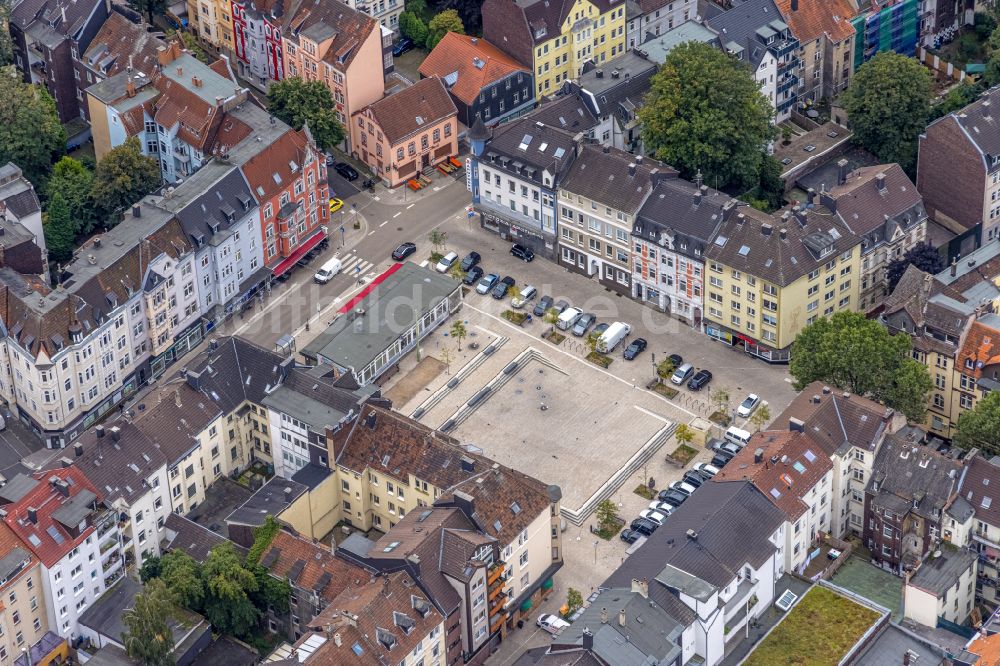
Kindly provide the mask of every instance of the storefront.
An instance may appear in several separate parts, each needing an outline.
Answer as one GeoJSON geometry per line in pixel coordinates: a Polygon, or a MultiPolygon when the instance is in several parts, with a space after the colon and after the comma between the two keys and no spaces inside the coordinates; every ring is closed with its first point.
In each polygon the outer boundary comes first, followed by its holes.
{"type": "Polygon", "coordinates": [[[761,359],[769,363],[788,363],[790,358],[790,347],[785,349],[774,349],[741,333],[731,331],[713,322],[705,322],[705,332],[709,337],[732,346],[742,348],[747,354],[761,359]]]}
{"type": "Polygon", "coordinates": [[[557,260],[557,249],[556,236],[536,229],[530,229],[522,223],[512,221],[498,214],[494,211],[477,205],[476,210],[480,215],[480,223],[482,228],[497,234],[503,239],[511,242],[520,244],[530,249],[537,255],[555,261],[557,260]]]}

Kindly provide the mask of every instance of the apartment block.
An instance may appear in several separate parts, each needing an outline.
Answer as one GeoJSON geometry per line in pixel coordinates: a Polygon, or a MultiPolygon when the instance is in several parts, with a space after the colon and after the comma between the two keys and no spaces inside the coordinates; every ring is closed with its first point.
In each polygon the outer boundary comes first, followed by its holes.
{"type": "Polygon", "coordinates": [[[822,3],[812,2],[808,0],[777,0],[776,4],[783,18],[799,42],[800,86],[798,97],[800,102],[809,105],[826,98],[833,99],[848,87],[854,69],[855,26],[850,19],[857,12],[857,5],[851,0],[828,0],[822,3]]]}
{"type": "Polygon", "coordinates": [[[706,297],[705,332],[710,336],[770,362],[788,362],[792,343],[801,330],[821,316],[827,317],[838,311],[857,311],[862,243],[854,233],[837,219],[819,215],[798,207],[776,218],[745,207],[723,225],[706,251],[708,282],[706,297]]]}
{"type": "Polygon", "coordinates": [[[37,557],[32,551],[5,523],[0,528],[0,579],[3,583],[0,587],[0,597],[4,601],[0,615],[0,663],[9,663],[26,648],[36,645],[49,630],[47,605],[48,601],[43,591],[43,570],[37,557]]]}
{"type": "Polygon", "coordinates": [[[48,268],[42,254],[46,247],[42,223],[41,206],[33,185],[24,176],[20,168],[11,161],[4,165],[0,165],[0,220],[3,224],[4,232],[0,240],[3,247],[2,264],[11,268],[20,273],[32,275],[48,275],[48,268]]]}
{"type": "Polygon", "coordinates": [[[187,5],[188,27],[195,36],[202,42],[221,52],[232,52],[235,44],[233,29],[232,8],[230,0],[186,0],[187,5]]]}
{"type": "Polygon", "coordinates": [[[905,578],[903,606],[904,617],[925,626],[936,628],[941,620],[963,625],[971,613],[975,601],[978,560],[976,552],[945,543],[939,550],[929,554],[917,567],[915,572],[905,578]]]}
{"type": "Polygon", "coordinates": [[[585,63],[592,62],[599,66],[625,52],[626,4],[623,0],[574,0],[517,2],[513,0],[486,0],[482,7],[483,21],[483,36],[522,64],[531,68],[535,77],[535,99],[540,99],[557,91],[564,81],[577,78],[583,72],[585,63]]]}
{"type": "Polygon", "coordinates": [[[266,92],[272,82],[282,80],[285,76],[281,19],[291,4],[280,0],[264,2],[247,2],[243,0],[231,0],[231,13],[233,28],[233,42],[232,49],[236,58],[238,76],[249,82],[257,88],[266,92]]]}
{"type": "Polygon", "coordinates": [[[694,0],[637,0],[633,6],[626,2],[627,22],[627,49],[630,51],[649,39],[659,36],[690,20],[697,18],[699,11],[698,3],[694,0]]]}
{"type": "Polygon", "coordinates": [[[398,20],[400,15],[404,10],[404,0],[345,0],[345,4],[358,11],[369,15],[378,21],[379,25],[395,37],[399,32],[398,20]]]}
{"type": "Polygon", "coordinates": [[[958,490],[958,497],[952,506],[964,509],[962,515],[949,516],[953,535],[948,541],[958,547],[967,546],[978,554],[978,566],[975,587],[976,597],[994,608],[1000,601],[1000,520],[1000,509],[992,506],[992,484],[1000,483],[1000,465],[995,458],[987,458],[979,451],[975,451],[969,456],[958,490]]]}

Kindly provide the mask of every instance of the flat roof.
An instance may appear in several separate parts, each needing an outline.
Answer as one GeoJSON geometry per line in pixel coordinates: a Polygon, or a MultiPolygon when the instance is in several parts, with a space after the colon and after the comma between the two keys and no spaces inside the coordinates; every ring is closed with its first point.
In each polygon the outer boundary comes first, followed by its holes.
{"type": "Polygon", "coordinates": [[[939,556],[931,555],[920,565],[910,579],[909,584],[915,587],[940,597],[950,588],[954,586],[965,572],[970,569],[978,556],[969,550],[957,548],[948,544],[942,544],[939,556]]]}
{"type": "Polygon", "coordinates": [[[432,310],[442,301],[461,288],[461,284],[453,278],[407,261],[374,288],[353,310],[340,316],[322,333],[300,352],[308,358],[324,358],[341,367],[356,370],[362,369],[391,345],[404,332],[415,324],[421,316],[432,310]]]}
{"type": "Polygon", "coordinates": [[[703,24],[694,20],[689,20],[662,34],[651,38],[637,46],[637,50],[644,52],[650,60],[662,65],[670,51],[682,43],[693,41],[708,43],[714,41],[718,35],[703,24]]]}
{"type": "Polygon", "coordinates": [[[264,485],[245,502],[237,508],[226,518],[226,522],[252,526],[258,526],[263,524],[267,516],[277,516],[301,495],[307,491],[307,487],[301,483],[275,476],[264,485]]]}

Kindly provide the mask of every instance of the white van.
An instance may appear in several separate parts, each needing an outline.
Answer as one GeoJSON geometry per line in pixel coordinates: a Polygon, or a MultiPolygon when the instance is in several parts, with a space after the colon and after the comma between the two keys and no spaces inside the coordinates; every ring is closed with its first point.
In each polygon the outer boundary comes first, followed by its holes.
{"type": "Polygon", "coordinates": [[[685,363],[677,368],[671,378],[671,382],[676,385],[682,385],[693,372],[693,366],[689,363],[685,363]]]}
{"type": "Polygon", "coordinates": [[[747,446],[752,435],[751,433],[734,426],[728,428],[725,434],[725,438],[726,440],[735,444],[741,448],[747,446]]]}
{"type": "Polygon", "coordinates": [[[322,265],[322,266],[313,277],[316,283],[324,284],[328,282],[342,270],[342,261],[338,258],[332,258],[322,265]]]}
{"type": "Polygon", "coordinates": [[[582,311],[574,307],[569,307],[560,314],[556,322],[556,326],[561,330],[568,330],[573,326],[578,318],[582,315],[582,311]]]}
{"type": "Polygon", "coordinates": [[[597,341],[596,349],[601,353],[609,353],[613,351],[630,332],[630,326],[622,322],[613,322],[604,332],[597,341]]]}
{"type": "Polygon", "coordinates": [[[520,295],[516,298],[512,298],[511,303],[512,307],[516,309],[523,308],[527,303],[535,298],[537,294],[537,290],[534,286],[528,285],[520,289],[520,295]]]}

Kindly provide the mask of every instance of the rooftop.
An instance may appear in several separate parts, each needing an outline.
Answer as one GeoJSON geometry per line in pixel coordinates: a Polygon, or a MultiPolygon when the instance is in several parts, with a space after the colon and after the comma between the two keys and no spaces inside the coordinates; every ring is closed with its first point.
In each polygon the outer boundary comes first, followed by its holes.
{"type": "Polygon", "coordinates": [[[715,235],[723,221],[735,212],[737,203],[724,193],[677,178],[667,177],[658,183],[640,210],[632,231],[652,243],[665,244],[679,252],[695,258],[700,258],[709,242],[715,235]],[[676,234],[681,236],[688,242],[677,242],[676,234]],[[679,249],[686,246],[686,250],[679,249]]]}
{"type": "Polygon", "coordinates": [[[419,72],[422,77],[439,77],[453,96],[471,105],[481,90],[513,73],[522,72],[530,76],[530,71],[498,48],[484,39],[452,32],[448,32],[420,65],[419,72]]]}
{"type": "Polygon", "coordinates": [[[637,46],[637,50],[644,52],[652,62],[662,65],[671,50],[682,43],[693,41],[711,43],[716,40],[717,34],[712,30],[702,23],[695,20],[688,20],[660,35],[651,37],[646,41],[637,46]]]}
{"type": "MultiPolygon", "coordinates": [[[[126,575],[122,580],[109,589],[91,604],[79,618],[80,624],[102,635],[107,639],[118,643],[122,643],[122,634],[129,630],[124,621],[124,613],[134,606],[136,597],[143,592],[143,585],[126,575]]],[[[168,620],[174,639],[175,645],[179,645],[191,629],[205,620],[197,614],[175,606],[172,617],[168,620]]]]}
{"type": "MultiPolygon", "coordinates": [[[[890,624],[861,653],[854,663],[858,666],[880,666],[901,663],[908,652],[919,657],[916,663],[934,666],[942,666],[950,661],[945,659],[949,652],[915,633],[896,624],[890,624]]],[[[977,666],[996,666],[991,661],[977,666]]]]}
{"type": "Polygon", "coordinates": [[[362,568],[343,559],[335,557],[330,549],[321,544],[308,541],[283,530],[279,530],[259,560],[272,576],[286,581],[294,587],[314,593],[327,602],[331,602],[342,592],[350,586],[366,583],[372,578],[371,573],[362,568]]]}
{"type": "Polygon", "coordinates": [[[988,460],[977,454],[969,462],[959,490],[959,499],[966,501],[971,505],[977,519],[995,527],[1000,527],[1000,460],[994,459],[988,460]],[[993,494],[997,495],[997,505],[993,504],[993,494]]]}
{"type": "Polygon", "coordinates": [[[245,502],[233,511],[225,520],[229,524],[247,525],[255,527],[263,524],[267,516],[277,516],[308,490],[306,486],[291,480],[280,477],[274,476],[245,502]]]}
{"type": "Polygon", "coordinates": [[[576,156],[577,142],[571,133],[536,119],[532,115],[499,125],[492,130],[492,136],[480,158],[481,168],[491,167],[515,174],[520,178],[543,186],[545,173],[553,179],[546,187],[553,190],[560,185],[563,177],[576,156]]]}
{"type": "Polygon", "coordinates": [[[939,549],[940,555],[936,551],[928,556],[919,566],[910,578],[908,584],[925,591],[937,597],[942,597],[948,590],[959,582],[960,577],[970,569],[979,557],[975,552],[964,548],[957,548],[947,543],[943,543],[939,549]]]}
{"type": "MultiPolygon", "coordinates": [[[[164,535],[161,546],[164,551],[182,551],[198,562],[204,562],[213,548],[228,541],[225,537],[185,517],[179,516],[171,512],[166,518],[164,535]]],[[[241,547],[234,544],[235,548],[239,551],[241,547]]]]}
{"type": "Polygon", "coordinates": [[[415,84],[371,104],[359,113],[370,112],[385,136],[390,145],[395,145],[416,134],[457,115],[457,110],[441,78],[433,76],[423,79],[415,84]]]}
{"type": "Polygon", "coordinates": [[[872,504],[901,515],[913,512],[928,519],[938,521],[941,513],[957,494],[959,477],[964,464],[939,454],[930,447],[920,445],[901,433],[887,436],[875,459],[872,474],[865,492],[872,494],[872,504]]]}
{"type": "Polygon", "coordinates": [[[813,586],[772,631],[750,654],[745,662],[746,666],[769,666],[786,663],[839,663],[854,651],[862,637],[885,616],[884,612],[850,599],[823,586],[813,586]]]}
{"type": "Polygon", "coordinates": [[[565,179],[562,188],[568,192],[589,198],[628,215],[636,214],[659,179],[676,172],[662,163],[652,160],[647,160],[618,149],[588,144],[583,147],[565,179]]]}

